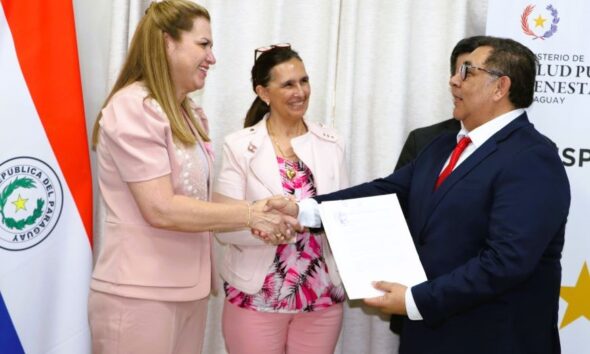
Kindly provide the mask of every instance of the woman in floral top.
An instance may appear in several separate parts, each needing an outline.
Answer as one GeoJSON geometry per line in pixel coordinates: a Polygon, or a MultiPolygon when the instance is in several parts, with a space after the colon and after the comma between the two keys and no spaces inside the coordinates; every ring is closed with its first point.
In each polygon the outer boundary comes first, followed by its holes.
{"type": "MultiPolygon", "coordinates": [[[[220,233],[216,235],[223,247],[220,268],[226,296],[223,317],[223,332],[229,353],[333,353],[342,324],[342,306],[345,296],[325,235],[318,232],[305,230],[279,245],[270,245],[251,237],[244,237],[247,231],[220,233]]],[[[217,181],[215,198],[221,201],[241,200],[254,201],[277,195],[287,195],[299,200],[347,187],[348,182],[344,166],[344,145],[333,129],[305,120],[310,94],[309,78],[299,55],[287,44],[281,44],[255,50],[256,59],[252,72],[253,88],[257,95],[247,115],[244,129],[232,134],[226,138],[221,172],[217,181]]]]}

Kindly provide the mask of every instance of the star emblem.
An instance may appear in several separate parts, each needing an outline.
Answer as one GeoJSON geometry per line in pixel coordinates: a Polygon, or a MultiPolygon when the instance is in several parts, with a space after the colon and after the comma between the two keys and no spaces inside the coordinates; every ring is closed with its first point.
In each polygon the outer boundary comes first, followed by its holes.
{"type": "Polygon", "coordinates": [[[583,316],[588,320],[590,320],[590,274],[586,262],[584,262],[577,281],[576,285],[572,287],[568,286],[561,286],[560,297],[564,299],[568,304],[559,329],[561,329],[583,316]]]}
{"type": "Polygon", "coordinates": [[[27,210],[26,207],[26,203],[28,200],[29,199],[22,198],[20,194],[19,194],[17,199],[11,203],[14,205],[15,205],[15,212],[17,212],[20,210],[27,210]]]}
{"type": "Polygon", "coordinates": [[[535,27],[539,27],[544,28],[544,24],[547,19],[542,17],[540,14],[538,17],[534,19],[535,23],[535,27]]]}

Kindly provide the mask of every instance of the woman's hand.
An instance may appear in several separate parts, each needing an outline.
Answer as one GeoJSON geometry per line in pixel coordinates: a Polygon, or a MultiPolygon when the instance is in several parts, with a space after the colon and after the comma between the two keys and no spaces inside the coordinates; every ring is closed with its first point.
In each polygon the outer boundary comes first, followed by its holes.
{"type": "Polygon", "coordinates": [[[280,208],[278,209],[274,206],[286,206],[288,200],[290,204],[292,199],[283,196],[279,197],[273,197],[268,199],[255,202],[251,207],[251,215],[252,217],[250,225],[253,234],[265,242],[274,245],[290,242],[295,236],[297,232],[303,229],[295,217],[283,212],[280,208]],[[268,205],[268,201],[281,198],[285,201],[281,204],[276,202],[271,206],[268,205]]]}

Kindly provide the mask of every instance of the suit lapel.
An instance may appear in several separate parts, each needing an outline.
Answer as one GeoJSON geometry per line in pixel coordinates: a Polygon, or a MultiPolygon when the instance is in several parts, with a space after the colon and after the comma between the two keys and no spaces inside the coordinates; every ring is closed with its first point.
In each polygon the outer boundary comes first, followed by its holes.
{"type": "Polygon", "coordinates": [[[255,126],[256,131],[252,137],[247,150],[252,154],[249,166],[252,175],[273,195],[282,195],[283,193],[281,178],[277,164],[276,155],[266,128],[266,117],[255,126]]]}
{"type": "MultiPolygon", "coordinates": [[[[490,156],[497,150],[500,143],[511,135],[511,133],[525,125],[530,124],[525,112],[491,137],[471,155],[456,168],[439,187],[430,196],[424,206],[425,208],[423,221],[418,230],[419,237],[422,237],[422,230],[427,226],[432,215],[440,203],[448,194],[453,192],[453,188],[474,169],[483,161],[490,156]]],[[[442,156],[442,162],[435,163],[438,169],[429,178],[430,187],[434,189],[434,184],[443,165],[450,153],[450,150],[440,149],[446,151],[446,155],[442,156]]],[[[439,153],[435,152],[437,158],[441,158],[439,153]]]]}
{"type": "Polygon", "coordinates": [[[429,203],[427,215],[431,215],[434,210],[440,202],[447,194],[460,181],[471,171],[491,154],[497,150],[497,142],[493,139],[489,139],[453,171],[440,186],[439,188],[435,190],[429,203]]]}
{"type": "Polygon", "coordinates": [[[446,160],[456,143],[456,134],[449,133],[439,137],[433,142],[431,147],[416,158],[415,175],[412,183],[418,186],[415,190],[418,195],[418,197],[410,196],[413,203],[419,203],[414,210],[418,212],[417,216],[411,218],[412,224],[417,223],[415,230],[420,231],[423,227],[430,214],[430,204],[433,197],[435,182],[446,160]]]}
{"type": "Polygon", "coordinates": [[[295,152],[299,158],[310,170],[313,176],[316,190],[317,191],[319,185],[324,187],[330,184],[329,177],[325,172],[331,170],[326,166],[319,166],[314,162],[319,161],[323,161],[328,163],[325,155],[322,155],[322,149],[318,146],[316,146],[318,140],[313,138],[312,134],[318,135],[317,131],[318,127],[305,121],[308,128],[309,132],[291,140],[291,143],[295,152]]]}
{"type": "Polygon", "coordinates": [[[456,144],[456,134],[449,134],[449,137],[445,137],[441,144],[445,147],[441,148],[435,147],[432,160],[427,162],[428,169],[427,176],[426,188],[424,188],[424,193],[428,193],[430,194],[434,193],[434,187],[439,175],[442,170],[447,159],[452,152],[456,144]]]}

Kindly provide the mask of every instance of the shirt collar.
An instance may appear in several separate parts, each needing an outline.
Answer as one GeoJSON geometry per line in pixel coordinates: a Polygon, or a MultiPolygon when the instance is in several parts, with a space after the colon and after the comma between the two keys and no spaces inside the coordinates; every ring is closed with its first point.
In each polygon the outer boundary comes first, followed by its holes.
{"type": "Polygon", "coordinates": [[[457,142],[465,136],[469,136],[473,144],[476,148],[482,145],[492,136],[526,111],[522,107],[503,114],[495,118],[494,118],[471,131],[467,131],[463,125],[457,136],[457,142]]]}

